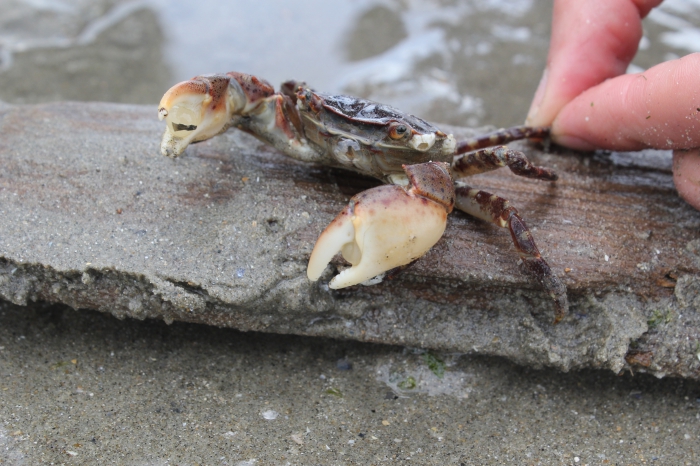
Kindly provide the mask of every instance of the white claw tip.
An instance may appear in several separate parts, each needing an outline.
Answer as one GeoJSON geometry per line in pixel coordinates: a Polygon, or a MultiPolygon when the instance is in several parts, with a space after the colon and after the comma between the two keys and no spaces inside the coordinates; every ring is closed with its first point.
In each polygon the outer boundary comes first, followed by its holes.
{"type": "Polygon", "coordinates": [[[161,107],[158,112],[158,117],[160,121],[167,117],[168,113],[167,109],[163,107],[161,107]]]}

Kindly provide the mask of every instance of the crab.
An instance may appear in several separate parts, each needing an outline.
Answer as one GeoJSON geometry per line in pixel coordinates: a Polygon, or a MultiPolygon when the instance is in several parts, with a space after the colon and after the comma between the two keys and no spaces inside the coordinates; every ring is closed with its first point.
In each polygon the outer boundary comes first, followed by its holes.
{"type": "Polygon", "coordinates": [[[202,75],[175,85],[166,92],[159,105],[158,116],[167,123],[160,150],[168,157],[180,156],[189,144],[209,139],[233,127],[251,134],[297,160],[352,170],[382,180],[385,184],[357,194],[319,236],[309,259],[307,274],[310,281],[317,281],[338,251],[352,265],[333,278],[327,285],[332,289],[379,282],[384,274],[406,267],[428,252],[441,238],[446,227],[447,216],[454,208],[509,230],[516,250],[526,269],[542,286],[553,302],[556,324],[566,315],[568,308],[566,288],[541,255],[530,231],[516,209],[506,199],[465,185],[464,178],[506,166],[516,175],[546,181],[556,181],[558,176],[550,169],[533,165],[522,152],[511,150],[503,144],[520,139],[546,139],[550,133],[548,128],[522,126],[499,130],[486,135],[457,142],[453,135],[444,133],[426,121],[386,105],[350,96],[324,94],[310,89],[304,82],[290,81],[283,83],[278,93],[266,80],[236,71],[223,74],[202,75]]]}

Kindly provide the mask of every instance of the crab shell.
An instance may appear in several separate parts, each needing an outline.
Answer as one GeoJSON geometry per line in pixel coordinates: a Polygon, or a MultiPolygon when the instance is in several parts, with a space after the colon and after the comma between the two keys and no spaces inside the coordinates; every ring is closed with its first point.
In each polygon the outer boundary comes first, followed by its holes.
{"type": "MultiPolygon", "coordinates": [[[[318,146],[325,152],[333,154],[337,163],[344,168],[350,168],[385,181],[393,182],[392,175],[403,174],[403,165],[425,163],[431,161],[451,161],[455,152],[456,140],[451,134],[446,134],[422,119],[402,112],[390,106],[367,100],[347,96],[318,93],[299,85],[294,95],[300,115],[305,137],[318,146]]],[[[291,87],[288,82],[283,87],[291,87]]]]}

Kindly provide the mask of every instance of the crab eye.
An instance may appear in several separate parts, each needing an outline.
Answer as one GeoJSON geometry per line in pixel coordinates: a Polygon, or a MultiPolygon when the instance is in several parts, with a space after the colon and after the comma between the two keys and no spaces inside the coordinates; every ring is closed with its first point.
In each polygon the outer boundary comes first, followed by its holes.
{"type": "Polygon", "coordinates": [[[402,124],[398,124],[393,126],[392,127],[389,134],[392,139],[399,139],[403,137],[407,134],[408,130],[407,126],[402,124]]]}

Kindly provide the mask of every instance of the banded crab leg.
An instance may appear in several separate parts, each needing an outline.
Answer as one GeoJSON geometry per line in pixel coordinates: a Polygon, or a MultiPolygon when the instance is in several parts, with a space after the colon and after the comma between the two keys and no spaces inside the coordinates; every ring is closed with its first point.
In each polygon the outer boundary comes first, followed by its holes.
{"type": "Polygon", "coordinates": [[[536,140],[545,140],[549,138],[550,132],[550,127],[539,127],[517,126],[504,129],[500,129],[493,132],[460,141],[456,146],[455,155],[490,147],[506,144],[513,141],[525,139],[536,140]]]}
{"type": "Polygon", "coordinates": [[[339,251],[352,266],[339,274],[330,281],[329,288],[336,289],[363,283],[371,284],[370,279],[380,276],[390,270],[409,264],[425,254],[442,236],[446,226],[447,214],[451,212],[455,202],[453,182],[449,172],[449,164],[442,162],[430,162],[421,164],[402,166],[409,180],[409,186],[385,185],[364,191],[353,197],[345,208],[328,226],[321,234],[312,251],[307,270],[308,278],[312,281],[318,280],[333,256],[339,251]]]}
{"type": "Polygon", "coordinates": [[[513,173],[519,176],[547,181],[556,181],[558,178],[557,174],[548,168],[536,166],[530,162],[522,152],[511,150],[506,146],[499,146],[480,150],[455,157],[453,161],[452,170],[458,178],[469,176],[494,170],[504,167],[508,167],[513,173]]]}
{"type": "Polygon", "coordinates": [[[463,185],[455,189],[456,198],[455,207],[471,215],[509,230],[516,249],[526,268],[540,283],[554,302],[555,308],[555,324],[562,320],[568,311],[568,301],[565,286],[553,272],[547,262],[542,258],[529,229],[515,207],[511,206],[509,201],[501,197],[463,185]]]}
{"type": "MultiPolygon", "coordinates": [[[[516,249],[527,270],[538,280],[555,303],[555,323],[559,322],[568,311],[568,302],[565,286],[553,272],[548,264],[541,256],[530,231],[516,209],[504,198],[460,184],[456,189],[456,200],[455,207],[469,214],[509,230],[516,249]]],[[[510,150],[506,145],[479,150],[455,157],[451,168],[456,179],[490,171],[507,166],[515,175],[546,181],[554,181],[559,178],[552,170],[532,164],[522,152],[510,150]]],[[[506,140],[509,135],[519,139],[523,137],[545,137],[548,133],[545,128],[526,128],[512,128],[504,132],[498,132],[473,140],[470,145],[475,146],[481,143],[488,145],[499,137],[498,142],[506,140]]]]}

